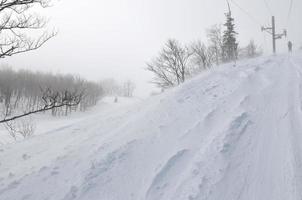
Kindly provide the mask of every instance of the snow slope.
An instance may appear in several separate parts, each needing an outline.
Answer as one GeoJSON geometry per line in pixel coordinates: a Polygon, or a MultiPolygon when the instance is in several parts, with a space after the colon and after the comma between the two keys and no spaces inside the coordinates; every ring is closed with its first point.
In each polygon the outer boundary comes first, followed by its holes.
{"type": "MultiPolygon", "coordinates": [[[[55,132],[58,129],[62,129],[62,127],[66,127],[78,123],[84,119],[90,116],[99,115],[100,112],[109,114],[126,106],[142,101],[142,99],[138,98],[131,98],[119,97],[118,103],[114,103],[115,97],[105,97],[100,100],[97,105],[90,108],[84,112],[74,112],[66,116],[62,116],[52,117],[51,112],[40,114],[32,115],[26,120],[32,120],[35,129],[33,135],[39,135],[51,132],[55,132]]],[[[10,136],[3,125],[0,128],[0,146],[16,142],[15,141],[14,138],[10,136]]],[[[23,140],[23,137],[21,135],[17,135],[17,141],[23,140]]]]}
{"type": "Polygon", "coordinates": [[[59,126],[45,134],[14,144],[0,146],[0,200],[7,200],[297,200],[302,198],[302,78],[302,53],[291,55],[282,55],[243,61],[234,66],[230,65],[221,66],[188,82],[180,87],[172,90],[163,95],[153,97],[141,103],[117,109],[113,112],[98,112],[67,126],[59,126]]]}

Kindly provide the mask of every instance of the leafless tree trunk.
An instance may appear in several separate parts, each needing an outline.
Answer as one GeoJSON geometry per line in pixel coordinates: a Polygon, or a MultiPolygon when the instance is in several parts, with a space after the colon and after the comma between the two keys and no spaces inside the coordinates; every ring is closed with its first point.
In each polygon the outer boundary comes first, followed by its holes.
{"type": "Polygon", "coordinates": [[[210,28],[210,29],[207,30],[207,35],[209,43],[209,50],[213,53],[210,53],[214,56],[216,64],[219,65],[223,55],[222,54],[223,43],[222,34],[221,26],[217,25],[215,25],[210,28]]]}

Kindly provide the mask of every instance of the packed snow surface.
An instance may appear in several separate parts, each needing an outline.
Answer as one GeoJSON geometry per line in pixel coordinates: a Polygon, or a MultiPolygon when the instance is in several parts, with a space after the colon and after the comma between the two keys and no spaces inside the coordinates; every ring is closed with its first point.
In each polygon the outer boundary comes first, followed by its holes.
{"type": "Polygon", "coordinates": [[[26,140],[0,146],[0,200],[7,200],[302,200],[302,52],[291,55],[284,55],[261,58],[220,66],[193,79],[179,87],[144,101],[139,101],[132,105],[112,107],[110,109],[100,109],[71,123],[52,125],[45,133],[26,140]]]}

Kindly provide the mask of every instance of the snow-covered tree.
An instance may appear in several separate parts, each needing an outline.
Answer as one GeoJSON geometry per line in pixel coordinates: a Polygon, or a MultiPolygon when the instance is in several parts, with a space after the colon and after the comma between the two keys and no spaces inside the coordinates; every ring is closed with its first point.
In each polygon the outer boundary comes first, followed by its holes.
{"type": "Polygon", "coordinates": [[[112,78],[108,78],[110,79],[105,79],[101,81],[100,82],[101,87],[103,88],[104,94],[104,95],[109,96],[117,96],[115,95],[121,96],[122,94],[122,87],[119,82],[112,78]]]}
{"type": "Polygon", "coordinates": [[[178,41],[173,39],[169,39],[157,57],[151,62],[146,65],[148,65],[147,70],[154,73],[155,77],[153,83],[162,88],[167,88],[175,86],[180,84],[184,82],[189,74],[188,75],[189,69],[189,59],[192,54],[188,47],[181,45],[178,41]]]}
{"type": "Polygon", "coordinates": [[[218,66],[222,58],[223,44],[223,38],[222,33],[221,26],[217,25],[213,25],[210,29],[207,30],[207,36],[209,44],[209,45],[208,49],[212,56],[213,56],[214,61],[218,66]]]}
{"type": "Polygon", "coordinates": [[[123,88],[123,93],[125,94],[122,94],[126,97],[133,97],[134,92],[136,87],[135,83],[130,80],[129,80],[125,82],[124,81],[123,88]]]}
{"type": "Polygon", "coordinates": [[[201,71],[209,69],[212,65],[212,61],[214,56],[215,56],[215,53],[204,44],[200,41],[199,41],[192,43],[191,48],[192,56],[190,60],[191,60],[191,64],[192,64],[190,72],[191,75],[195,75],[195,74],[200,72],[201,71]]]}
{"type": "Polygon", "coordinates": [[[254,40],[250,40],[250,41],[246,48],[246,55],[249,59],[250,58],[256,57],[262,54],[262,52],[259,48],[255,43],[254,40]]]}
{"type": "Polygon", "coordinates": [[[223,61],[226,62],[237,59],[238,53],[238,45],[236,37],[237,33],[238,34],[235,30],[234,18],[232,16],[231,12],[227,12],[229,13],[226,13],[226,22],[224,25],[226,28],[223,35],[223,61]]]}

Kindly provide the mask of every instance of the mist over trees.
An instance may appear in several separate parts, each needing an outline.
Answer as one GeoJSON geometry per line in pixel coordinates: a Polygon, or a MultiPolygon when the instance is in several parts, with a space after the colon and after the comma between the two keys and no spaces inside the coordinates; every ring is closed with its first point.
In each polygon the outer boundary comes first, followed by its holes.
{"type": "Polygon", "coordinates": [[[133,97],[134,93],[134,91],[136,87],[135,83],[130,80],[126,80],[128,81],[124,82],[123,87],[123,93],[125,94],[122,94],[126,97],[133,97]]]}
{"type": "Polygon", "coordinates": [[[250,40],[249,44],[246,47],[239,49],[239,57],[242,58],[252,58],[262,55],[262,51],[260,47],[255,44],[254,40],[250,40]]]}
{"type": "MultiPolygon", "coordinates": [[[[101,93],[100,86],[82,79],[71,76],[65,76],[42,73],[34,73],[27,71],[14,71],[10,69],[1,69],[0,74],[0,124],[4,124],[9,133],[16,139],[17,134],[27,137],[34,131],[31,120],[27,120],[27,117],[33,114],[51,110],[53,116],[64,114],[66,115],[74,109],[86,110],[90,106],[96,104],[98,98],[101,93]]],[[[56,31],[47,31],[46,26],[48,20],[35,12],[39,9],[51,6],[51,0],[0,0],[0,58],[4,58],[13,55],[35,50],[39,48],[56,35],[56,31]]]]}
{"type": "Polygon", "coordinates": [[[133,97],[136,88],[136,84],[133,81],[129,80],[125,81],[121,83],[112,78],[111,79],[107,79],[100,81],[100,85],[101,85],[105,96],[114,96],[129,97],[133,97]]]}
{"type": "Polygon", "coordinates": [[[199,40],[194,42],[189,45],[184,45],[174,39],[169,39],[156,57],[147,63],[147,67],[146,69],[154,74],[154,78],[151,82],[160,88],[164,89],[176,86],[184,82],[189,78],[220,64],[235,61],[238,59],[251,58],[262,55],[261,50],[252,39],[247,46],[240,48],[236,38],[238,34],[235,30],[234,18],[232,17],[231,12],[226,14],[226,23],[223,24],[224,31],[220,25],[215,25],[206,30],[207,44],[199,40]]]}
{"type": "Polygon", "coordinates": [[[101,81],[100,80],[100,85],[102,85],[103,91],[106,96],[115,96],[120,94],[121,92],[121,87],[119,83],[114,79],[110,78],[112,79],[105,79],[101,81]]]}
{"type": "Polygon", "coordinates": [[[11,121],[24,116],[42,111],[43,112],[50,110],[53,116],[68,115],[70,112],[79,110],[84,112],[88,108],[95,105],[104,93],[100,85],[72,75],[64,75],[36,72],[36,73],[24,70],[15,71],[8,67],[0,69],[0,106],[1,122],[11,121]]]}
{"type": "MultiPolygon", "coordinates": [[[[104,96],[114,96],[133,97],[136,87],[135,83],[130,80],[119,82],[113,79],[109,79],[103,80],[98,83],[88,81],[78,76],[36,72],[32,72],[25,70],[16,71],[9,68],[2,68],[0,71],[0,124],[5,123],[6,128],[14,138],[19,134],[25,137],[29,136],[34,129],[34,126],[28,116],[37,113],[44,113],[49,110],[53,116],[66,116],[75,111],[84,111],[91,107],[96,105],[99,99],[104,96]]],[[[170,39],[165,43],[158,56],[147,63],[147,70],[154,74],[154,78],[152,82],[160,88],[164,89],[179,85],[188,79],[202,72],[222,63],[230,62],[239,58],[250,58],[260,55],[261,52],[252,39],[246,47],[239,48],[236,35],[234,19],[229,12],[226,16],[226,23],[222,25],[215,25],[211,27],[206,31],[207,41],[196,41],[189,44],[184,44],[175,39],[170,39]]],[[[55,31],[46,31],[47,20],[35,12],[40,8],[46,8],[50,6],[51,0],[0,0],[0,58],[4,58],[10,56],[38,49],[57,34],[55,31]]]]}
{"type": "Polygon", "coordinates": [[[25,138],[31,136],[35,129],[36,125],[30,116],[37,113],[47,113],[47,110],[54,117],[70,115],[73,112],[81,111],[82,112],[96,105],[99,100],[105,96],[114,96],[133,97],[136,86],[134,82],[129,80],[119,83],[113,79],[106,79],[99,82],[98,83],[86,80],[80,77],[69,74],[64,75],[58,74],[38,72],[34,72],[27,70],[20,70],[16,71],[9,67],[0,67],[0,124],[3,124],[10,135],[15,139],[17,139],[19,135],[25,138]]]}

